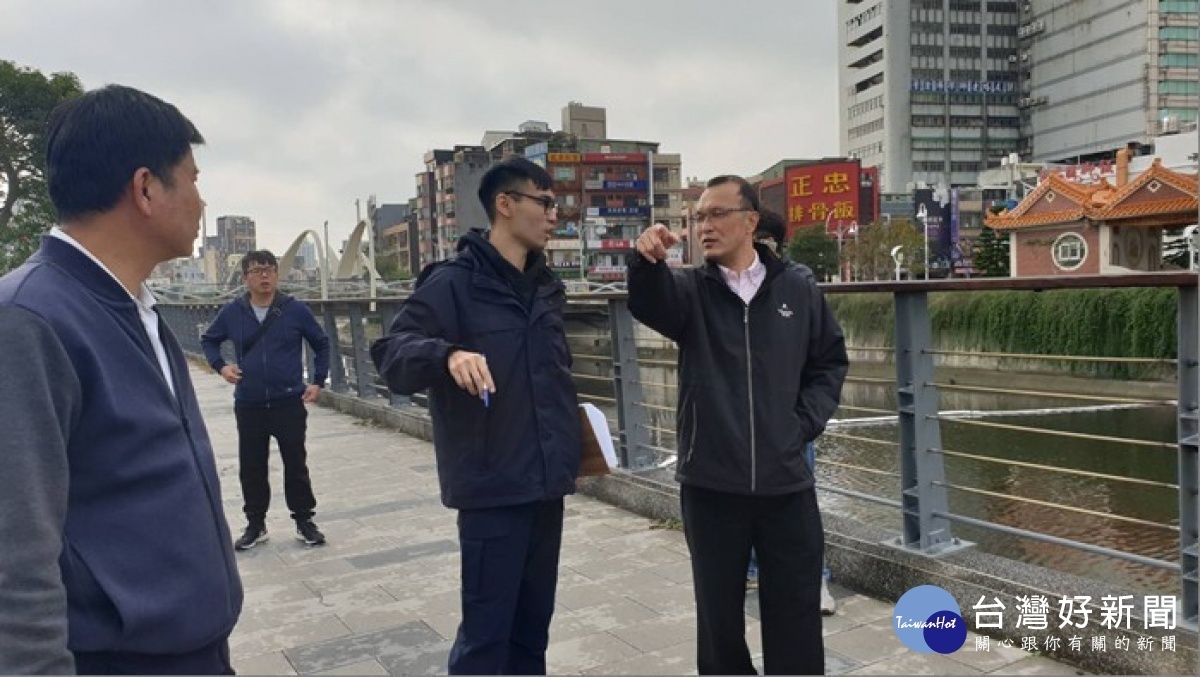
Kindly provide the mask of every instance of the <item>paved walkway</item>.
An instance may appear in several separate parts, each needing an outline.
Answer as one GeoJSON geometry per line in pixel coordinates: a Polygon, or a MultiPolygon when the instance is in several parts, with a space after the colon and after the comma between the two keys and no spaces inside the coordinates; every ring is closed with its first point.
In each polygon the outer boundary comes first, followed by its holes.
{"type": "MultiPolygon", "coordinates": [[[[319,505],[316,520],[329,538],[328,546],[310,549],[296,540],[282,498],[282,475],[277,453],[272,456],[272,479],[276,498],[268,523],[272,541],[238,556],[246,593],[244,612],[231,640],[234,665],[240,674],[445,674],[448,647],[457,627],[459,567],[454,513],[439,504],[432,445],[324,408],[310,408],[309,460],[319,505]]],[[[688,556],[681,532],[654,528],[652,521],[583,496],[568,498],[558,597],[547,661],[553,674],[695,674],[695,621],[688,556]]],[[[977,651],[973,633],[961,651],[949,656],[917,654],[903,647],[890,628],[892,605],[834,587],[840,611],[824,623],[828,672],[846,674],[1077,674],[1072,668],[993,642],[990,651],[977,651]]],[[[217,453],[227,515],[236,533],[243,527],[236,461],[236,432],[232,409],[232,386],[195,368],[193,375],[217,453]]],[[[756,601],[749,597],[747,637],[761,670],[756,601]]]]}

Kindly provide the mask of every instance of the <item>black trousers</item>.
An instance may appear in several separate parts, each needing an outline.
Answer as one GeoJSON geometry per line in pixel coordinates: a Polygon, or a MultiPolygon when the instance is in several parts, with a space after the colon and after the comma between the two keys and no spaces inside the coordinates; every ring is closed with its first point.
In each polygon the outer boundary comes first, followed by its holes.
{"type": "Polygon", "coordinates": [[[278,444],[284,468],[284,490],[287,505],[294,519],[301,520],[311,519],[316,503],[306,462],[305,440],[307,423],[307,409],[301,400],[275,407],[265,408],[235,407],[239,441],[239,476],[244,502],[244,512],[249,523],[263,523],[270,504],[271,491],[268,472],[269,462],[270,438],[274,437],[278,444]]]}
{"type": "Polygon", "coordinates": [[[744,612],[746,575],[751,546],[757,552],[759,571],[759,599],[765,674],[824,674],[824,654],[820,605],[820,590],[823,553],[823,531],[814,489],[778,496],[745,496],[683,485],[680,492],[684,530],[691,556],[697,612],[698,666],[699,674],[756,674],[745,638],[744,612]]]}
{"type": "Polygon", "coordinates": [[[514,506],[459,511],[458,524],[461,551],[462,619],[449,657],[448,674],[507,674],[530,675],[546,673],[545,655],[556,591],[563,524],[563,499],[514,506]]]}
{"type": "Polygon", "coordinates": [[[231,665],[227,637],[188,654],[162,655],[121,652],[76,652],[74,655],[77,675],[129,675],[133,674],[160,675],[176,674],[183,675],[234,675],[235,671],[231,665]]]}

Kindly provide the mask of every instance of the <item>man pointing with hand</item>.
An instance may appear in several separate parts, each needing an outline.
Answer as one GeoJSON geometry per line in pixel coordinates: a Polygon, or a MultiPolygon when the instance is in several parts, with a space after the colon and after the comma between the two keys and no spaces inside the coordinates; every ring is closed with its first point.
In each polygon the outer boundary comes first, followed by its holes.
{"type": "Polygon", "coordinates": [[[449,674],[546,674],[545,655],[555,595],[563,522],[563,496],[573,493],[580,462],[581,428],[564,329],[565,289],[547,266],[543,250],[556,228],[557,210],[550,177],[543,168],[522,158],[511,158],[491,167],[482,178],[478,194],[491,223],[489,231],[473,230],[460,239],[457,258],[426,268],[386,334],[371,347],[376,368],[391,390],[404,394],[428,389],[442,502],[459,511],[462,619],[449,658],[449,674]]]}
{"type": "Polygon", "coordinates": [[[761,214],[757,194],[749,183],[737,176],[719,176],[709,181],[694,215],[705,264],[691,269],[668,269],[666,250],[680,239],[659,223],[642,232],[628,270],[628,307],[635,318],[678,344],[677,467],[684,530],[691,557],[697,613],[698,673],[703,674],[754,674],[744,628],[745,577],[751,549],[757,552],[764,672],[768,674],[824,674],[820,602],[823,535],[812,475],[805,457],[806,445],[820,434],[836,410],[848,364],[843,335],[808,267],[779,260],[753,237],[761,214]]]}

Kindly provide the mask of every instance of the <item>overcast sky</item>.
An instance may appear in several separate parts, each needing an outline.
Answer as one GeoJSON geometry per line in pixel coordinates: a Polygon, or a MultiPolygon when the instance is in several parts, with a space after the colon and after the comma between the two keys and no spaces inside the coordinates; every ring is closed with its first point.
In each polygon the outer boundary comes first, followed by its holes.
{"type": "Polygon", "coordinates": [[[782,158],[838,154],[836,0],[293,0],[4,0],[0,17],[0,57],[46,72],[73,71],[89,89],[113,82],[138,87],[176,104],[201,130],[208,144],[197,153],[211,233],[220,214],[246,214],[257,221],[259,244],[280,252],[305,228],[317,229],[329,219],[331,240],[340,242],[354,225],[356,199],[375,194],[381,202],[402,202],[415,195],[414,178],[426,150],[480,142],[485,129],[514,129],[525,120],[542,120],[559,130],[562,108],[569,100],[607,108],[609,137],[662,142],[661,151],[682,153],[684,175],[706,178],[717,173],[755,174],[782,158]]]}

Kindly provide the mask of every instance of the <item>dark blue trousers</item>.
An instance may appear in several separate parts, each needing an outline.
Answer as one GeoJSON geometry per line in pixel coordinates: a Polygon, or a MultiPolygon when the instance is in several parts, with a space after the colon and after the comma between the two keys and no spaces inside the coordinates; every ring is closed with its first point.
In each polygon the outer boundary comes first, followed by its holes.
{"type": "Polygon", "coordinates": [[[554,605],[563,523],[563,500],[558,499],[514,506],[459,511],[458,521],[461,555],[461,586],[462,620],[449,657],[448,674],[546,674],[545,655],[554,605]]]}

